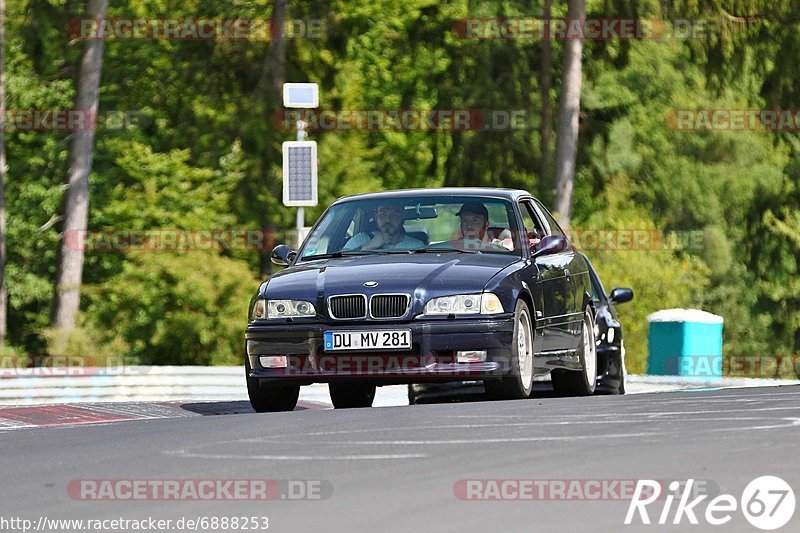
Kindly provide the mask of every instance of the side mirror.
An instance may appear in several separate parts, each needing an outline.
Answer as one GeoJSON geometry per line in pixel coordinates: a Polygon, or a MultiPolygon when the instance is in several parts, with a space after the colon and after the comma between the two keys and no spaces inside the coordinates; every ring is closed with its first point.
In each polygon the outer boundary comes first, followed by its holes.
{"type": "Polygon", "coordinates": [[[609,300],[615,303],[619,304],[631,301],[634,297],[634,291],[630,288],[614,288],[611,292],[609,296],[609,300]]]}
{"type": "Polygon", "coordinates": [[[560,235],[547,235],[541,239],[539,243],[532,248],[533,256],[534,257],[562,252],[568,248],[568,243],[564,237],[560,235]]]}
{"type": "Polygon", "coordinates": [[[271,254],[271,261],[275,264],[281,266],[288,266],[296,258],[297,252],[287,245],[278,245],[273,250],[271,254]]]}

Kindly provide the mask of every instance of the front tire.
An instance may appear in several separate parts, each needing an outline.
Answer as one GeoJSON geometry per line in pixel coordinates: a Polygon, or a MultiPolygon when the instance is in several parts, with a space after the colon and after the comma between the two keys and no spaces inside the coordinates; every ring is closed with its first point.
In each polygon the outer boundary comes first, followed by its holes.
{"type": "Polygon", "coordinates": [[[346,408],[362,408],[371,407],[374,400],[376,389],[375,385],[356,383],[329,383],[329,391],[333,406],[337,409],[346,408]]]}
{"type": "Polygon", "coordinates": [[[408,397],[409,405],[415,405],[417,402],[418,398],[416,386],[415,384],[409,384],[408,387],[408,397]]]}
{"type": "Polygon", "coordinates": [[[625,350],[624,341],[620,341],[621,365],[621,374],[620,383],[618,389],[618,394],[622,395],[626,394],[626,385],[628,374],[626,366],[626,355],[625,350]]]}
{"type": "Polygon", "coordinates": [[[251,369],[248,356],[245,364],[247,388],[249,399],[252,407],[257,413],[274,412],[293,411],[296,406],[299,396],[300,386],[287,386],[264,382],[250,376],[251,369]]]}
{"type": "Polygon", "coordinates": [[[584,312],[584,317],[582,327],[582,342],[579,350],[580,362],[582,367],[582,371],[560,371],[551,373],[554,390],[560,395],[573,396],[588,396],[594,393],[597,380],[597,360],[596,343],[594,331],[595,321],[591,308],[587,307],[584,312]]]}
{"type": "Polygon", "coordinates": [[[533,330],[530,312],[527,305],[524,301],[518,300],[515,309],[515,319],[511,353],[511,374],[499,380],[488,380],[484,382],[487,395],[490,399],[521,399],[530,397],[533,386],[533,330]]]}

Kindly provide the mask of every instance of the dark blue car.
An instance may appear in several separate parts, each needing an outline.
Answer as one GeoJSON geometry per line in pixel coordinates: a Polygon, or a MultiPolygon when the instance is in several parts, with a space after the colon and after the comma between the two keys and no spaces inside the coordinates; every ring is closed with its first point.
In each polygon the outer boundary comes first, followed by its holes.
{"type": "Polygon", "coordinates": [[[448,188],[372,193],[340,198],[323,213],[298,252],[282,244],[273,251],[273,262],[288,267],[263,282],[251,302],[246,338],[246,378],[251,405],[257,412],[293,410],[301,386],[319,382],[328,383],[334,407],[371,407],[377,385],[471,380],[483,380],[488,396],[498,399],[520,399],[530,396],[534,375],[551,373],[555,388],[566,394],[587,395],[594,393],[597,371],[594,303],[587,259],[575,250],[550,213],[526,191],[483,188],[448,188]]]}
{"type": "MultiPolygon", "coordinates": [[[[616,287],[607,295],[596,271],[587,257],[581,253],[588,265],[591,282],[595,328],[597,359],[597,378],[595,394],[625,394],[627,377],[623,331],[615,305],[631,301],[634,296],[632,288],[616,287]]],[[[445,383],[415,383],[408,386],[409,404],[432,403],[457,400],[473,397],[477,398],[484,393],[483,383],[474,381],[454,381],[445,383]]]]}

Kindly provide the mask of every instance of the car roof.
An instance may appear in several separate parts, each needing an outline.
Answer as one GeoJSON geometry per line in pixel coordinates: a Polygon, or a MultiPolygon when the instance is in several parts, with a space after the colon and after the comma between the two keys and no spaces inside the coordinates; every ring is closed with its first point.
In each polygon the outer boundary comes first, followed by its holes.
{"type": "Polygon", "coordinates": [[[427,188],[405,189],[375,192],[352,195],[342,197],[336,200],[333,204],[354,200],[398,199],[416,197],[447,196],[466,196],[498,198],[507,200],[516,201],[523,198],[532,197],[530,193],[524,190],[516,189],[481,187],[445,187],[441,188],[427,188]]]}

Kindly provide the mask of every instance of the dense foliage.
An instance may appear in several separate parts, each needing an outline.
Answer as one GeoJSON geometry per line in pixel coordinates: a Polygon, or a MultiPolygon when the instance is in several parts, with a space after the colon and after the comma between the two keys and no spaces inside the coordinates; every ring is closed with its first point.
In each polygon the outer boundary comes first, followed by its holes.
{"type": "MultiPolygon", "coordinates": [[[[650,230],[652,235],[700,235],[700,246],[664,245],[654,249],[586,249],[607,286],[633,286],[635,301],[622,307],[631,372],[646,370],[646,314],[667,307],[698,307],[725,316],[725,351],[734,354],[787,354],[800,350],[800,142],[796,131],[682,131],[670,125],[671,109],[797,109],[797,8],[761,2],[679,2],[667,10],[660,1],[588,1],[589,18],[709,19],[708,32],[695,38],[586,41],[581,123],[572,229],[650,230]],[[752,15],[746,24],[730,22],[752,15]]],[[[291,38],[286,43],[286,81],[318,81],[324,110],[478,109],[523,111],[523,128],[499,131],[323,131],[310,134],[320,145],[320,205],[306,213],[308,223],[335,197],[355,192],[404,187],[479,185],[527,188],[547,203],[552,200],[552,177],[541,168],[539,75],[543,42],[537,39],[462,39],[453,28],[458,19],[539,16],[542,6],[521,1],[355,0],[289,0],[286,19],[322,21],[319,38],[291,38]]],[[[98,132],[91,186],[89,229],[98,230],[272,229],[279,234],[293,227],[295,211],[280,204],[280,143],[293,137],[275,118],[280,106],[269,86],[276,71],[269,40],[125,40],[106,42],[100,101],[101,117],[124,111],[133,119],[126,128],[105,127],[98,132]]],[[[80,327],[68,349],[99,354],[130,354],[145,364],[239,364],[247,302],[265,268],[264,254],[243,250],[141,251],[87,250],[80,327]]],[[[47,353],[51,336],[48,331],[69,133],[17,130],[7,132],[9,343],[15,352],[47,353]]],[[[80,0],[17,0],[7,5],[7,50],[8,110],[70,108],[82,41],[70,38],[66,23],[81,16],[83,4],[80,0]]],[[[120,0],[109,6],[109,18],[269,18],[273,2],[217,0],[120,0]]],[[[552,104],[558,100],[561,42],[554,40],[552,104]]],[[[564,16],[566,3],[555,3],[552,16],[564,16]]]]}

